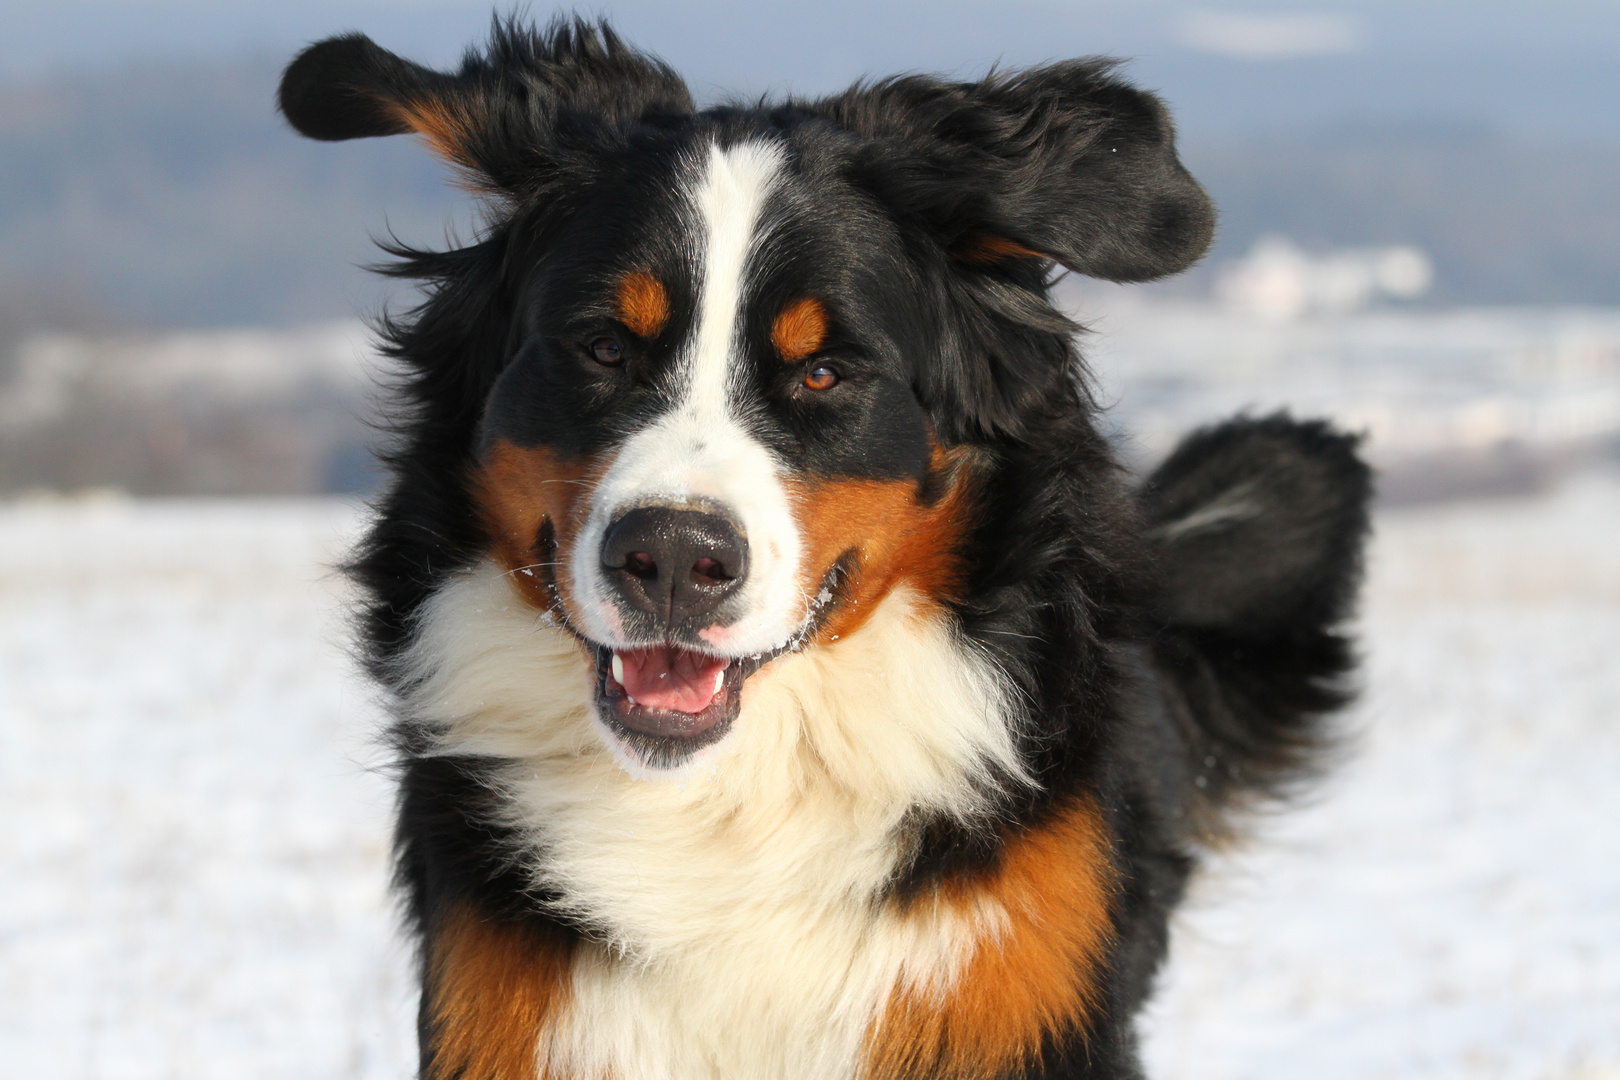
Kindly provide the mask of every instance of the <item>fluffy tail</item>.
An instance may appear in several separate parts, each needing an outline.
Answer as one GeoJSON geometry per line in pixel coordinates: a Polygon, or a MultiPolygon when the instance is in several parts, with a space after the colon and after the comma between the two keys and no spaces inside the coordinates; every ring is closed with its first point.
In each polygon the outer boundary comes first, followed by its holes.
{"type": "Polygon", "coordinates": [[[1209,839],[1225,833],[1224,810],[1255,796],[1283,796],[1318,769],[1334,741],[1329,716],[1350,699],[1347,679],[1355,664],[1354,649],[1340,627],[1352,611],[1360,579],[1372,484],[1370,471],[1356,453],[1358,438],[1337,432],[1324,422],[1297,422],[1281,413],[1261,419],[1242,418],[1193,433],[1152,476],[1140,492],[1162,574],[1156,661],[1168,676],[1171,708],[1189,754],[1189,811],[1196,826],[1209,839]]]}

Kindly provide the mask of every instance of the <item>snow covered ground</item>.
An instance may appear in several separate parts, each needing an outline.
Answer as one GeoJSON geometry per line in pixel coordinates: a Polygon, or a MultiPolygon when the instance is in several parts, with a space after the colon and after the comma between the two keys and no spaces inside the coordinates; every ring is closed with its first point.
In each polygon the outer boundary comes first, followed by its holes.
{"type": "MultiPolygon", "coordinates": [[[[0,505],[0,1052],[11,1075],[41,1080],[406,1078],[413,1060],[408,956],[395,938],[384,878],[389,789],[370,741],[380,714],[343,653],[342,585],[329,570],[358,524],[357,510],[340,502],[143,503],[107,498],[0,505]]],[[[1279,1080],[1394,1077],[1566,1080],[1620,1079],[1620,548],[1620,478],[1588,477],[1537,500],[1399,510],[1382,515],[1366,612],[1367,696],[1354,716],[1355,753],[1309,806],[1262,820],[1255,843],[1210,865],[1178,926],[1162,995],[1145,1023],[1150,1072],[1162,1080],[1279,1080]]]]}
{"type": "Polygon", "coordinates": [[[412,1011],[405,956],[394,940],[385,884],[388,789],[367,742],[379,716],[363,686],[349,676],[333,565],[357,517],[339,502],[151,503],[105,500],[11,505],[0,512],[0,1043],[10,1076],[43,1080],[406,1078],[412,1011]]]}
{"type": "Polygon", "coordinates": [[[1429,1080],[1615,1080],[1620,1074],[1620,478],[1587,476],[1542,499],[1387,511],[1379,519],[1363,627],[1367,663],[1364,700],[1353,716],[1354,754],[1310,806],[1266,819],[1248,849],[1212,864],[1174,930],[1171,968],[1147,1024],[1150,1074],[1168,1080],[1419,1077],[1429,1080]]]}

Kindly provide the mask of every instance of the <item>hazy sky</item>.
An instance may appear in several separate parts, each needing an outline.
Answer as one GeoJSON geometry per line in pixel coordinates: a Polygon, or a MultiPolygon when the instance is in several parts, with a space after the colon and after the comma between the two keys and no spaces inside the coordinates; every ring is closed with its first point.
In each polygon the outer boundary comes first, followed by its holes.
{"type": "MultiPolygon", "coordinates": [[[[823,0],[817,3],[746,0],[616,0],[578,5],[585,12],[610,14],[629,38],[672,61],[705,97],[718,87],[750,93],[772,90],[828,91],[860,75],[913,69],[978,72],[997,60],[1011,65],[1096,52],[1130,56],[1137,79],[1165,90],[1203,131],[1334,120],[1486,123],[1560,136],[1591,134],[1620,140],[1620,0],[1366,0],[1344,3],[1196,4],[1094,0],[823,0]]],[[[6,81],[139,59],[181,56],[285,55],[303,43],[341,29],[363,29],[384,45],[430,63],[446,64],[486,29],[492,4],[459,0],[285,0],[232,4],[217,0],[3,0],[0,4],[0,78],[6,81]]],[[[558,8],[534,2],[526,8],[542,19],[558,8]]]]}

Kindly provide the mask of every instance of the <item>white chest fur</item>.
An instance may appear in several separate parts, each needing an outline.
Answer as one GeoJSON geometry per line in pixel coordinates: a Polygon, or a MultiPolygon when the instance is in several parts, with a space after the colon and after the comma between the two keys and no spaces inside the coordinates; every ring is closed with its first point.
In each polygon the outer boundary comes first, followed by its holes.
{"type": "Polygon", "coordinates": [[[732,734],[681,774],[634,775],[621,766],[594,715],[590,666],[572,637],[521,601],[497,566],[484,564],[451,580],[427,606],[408,664],[416,686],[407,707],[435,734],[440,753],[495,757],[508,822],[530,839],[536,875],[599,935],[574,964],[572,1000],[540,1044],[550,1075],[639,1078],[825,1078],[856,1075],[864,1035],[896,984],[946,990],[980,938],[995,931],[1002,913],[922,905],[903,915],[878,899],[896,864],[901,823],[912,809],[972,814],[996,774],[1019,776],[1004,688],[992,669],[911,591],[895,590],[857,632],[830,646],[784,655],[749,679],[732,734]]]}

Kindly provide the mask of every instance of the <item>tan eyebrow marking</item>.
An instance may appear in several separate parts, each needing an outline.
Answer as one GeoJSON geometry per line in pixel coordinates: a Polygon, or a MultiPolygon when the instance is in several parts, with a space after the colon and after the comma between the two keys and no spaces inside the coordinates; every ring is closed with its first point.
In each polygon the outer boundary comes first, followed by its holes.
{"type": "Polygon", "coordinates": [[[797,362],[815,353],[822,345],[826,337],[828,324],[827,312],[819,300],[807,296],[787,306],[774,320],[771,331],[772,343],[784,361],[797,362]]]}
{"type": "Polygon", "coordinates": [[[657,336],[667,326],[670,316],[670,303],[667,291],[661,282],[645,271],[630,271],[620,279],[615,296],[615,316],[638,337],[649,339],[657,336]]]}

